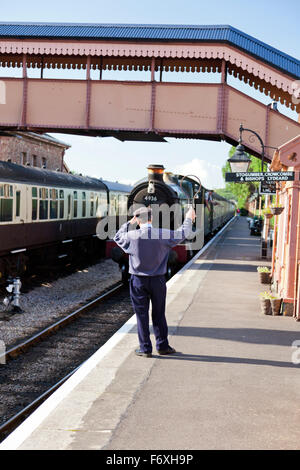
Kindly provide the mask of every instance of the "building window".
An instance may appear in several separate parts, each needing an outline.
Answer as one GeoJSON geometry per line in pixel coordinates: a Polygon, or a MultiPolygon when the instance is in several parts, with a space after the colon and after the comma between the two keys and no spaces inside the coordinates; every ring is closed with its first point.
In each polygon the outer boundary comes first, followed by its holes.
{"type": "Polygon", "coordinates": [[[21,157],[21,164],[26,165],[27,161],[27,154],[26,152],[22,152],[21,157]]]}
{"type": "Polygon", "coordinates": [[[47,161],[45,157],[42,157],[42,168],[47,168],[47,161]]]}
{"type": "Polygon", "coordinates": [[[33,155],[32,158],[32,163],[33,167],[37,167],[38,166],[38,162],[37,155],[33,155]]]}

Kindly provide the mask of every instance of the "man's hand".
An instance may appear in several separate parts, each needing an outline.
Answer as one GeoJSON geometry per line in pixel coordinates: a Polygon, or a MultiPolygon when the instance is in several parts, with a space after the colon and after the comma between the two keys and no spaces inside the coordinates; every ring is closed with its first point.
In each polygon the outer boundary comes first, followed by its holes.
{"type": "Polygon", "coordinates": [[[191,207],[186,214],[186,218],[188,218],[192,220],[194,223],[194,221],[196,217],[196,215],[195,210],[191,207]]]}
{"type": "Polygon", "coordinates": [[[134,224],[137,223],[137,219],[135,215],[134,217],[131,217],[133,218],[129,221],[132,226],[134,224]]]}

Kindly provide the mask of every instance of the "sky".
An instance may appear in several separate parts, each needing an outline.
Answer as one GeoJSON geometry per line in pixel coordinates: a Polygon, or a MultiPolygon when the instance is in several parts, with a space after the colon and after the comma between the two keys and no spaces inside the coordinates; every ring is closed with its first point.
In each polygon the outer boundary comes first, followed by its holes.
{"type": "MultiPolygon", "coordinates": [[[[300,35],[299,28],[300,6],[299,0],[254,0],[247,2],[240,0],[150,0],[83,0],[52,0],[48,3],[37,0],[15,0],[11,2],[1,2],[1,21],[15,22],[106,23],[206,25],[228,24],[300,60],[300,35]]],[[[133,183],[146,175],[146,166],[152,163],[163,164],[168,171],[184,174],[194,174],[198,176],[205,187],[218,188],[225,186],[220,169],[226,161],[230,147],[227,143],[187,139],[170,139],[165,143],[121,142],[113,138],[101,138],[77,136],[65,134],[51,134],[72,146],[66,153],[65,160],[70,169],[83,174],[126,183],[133,183]]],[[[296,114],[285,109],[279,110],[296,120],[296,114]]],[[[258,92],[247,87],[247,93],[256,98],[258,92]]],[[[268,103],[271,98],[264,97],[264,102],[268,103]]],[[[242,89],[244,85],[240,83],[236,85],[242,89]]]]}

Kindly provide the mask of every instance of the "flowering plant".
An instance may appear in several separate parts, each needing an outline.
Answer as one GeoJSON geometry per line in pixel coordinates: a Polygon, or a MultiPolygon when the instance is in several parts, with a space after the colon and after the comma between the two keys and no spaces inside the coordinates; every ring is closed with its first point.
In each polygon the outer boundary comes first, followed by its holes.
{"type": "Polygon", "coordinates": [[[263,208],[263,213],[266,214],[267,214],[271,213],[271,209],[272,208],[268,207],[264,209],[263,208]]]}
{"type": "Polygon", "coordinates": [[[259,273],[262,272],[270,273],[271,272],[269,268],[267,267],[257,267],[257,270],[259,273]]]}
{"type": "Polygon", "coordinates": [[[260,298],[267,300],[268,299],[270,300],[272,297],[272,292],[268,291],[265,291],[260,293],[260,298]]]}

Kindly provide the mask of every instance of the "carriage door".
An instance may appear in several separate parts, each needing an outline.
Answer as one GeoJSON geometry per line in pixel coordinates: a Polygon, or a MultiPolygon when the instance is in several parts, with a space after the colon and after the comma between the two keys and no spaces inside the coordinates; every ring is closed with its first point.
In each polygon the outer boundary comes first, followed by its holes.
{"type": "Polygon", "coordinates": [[[68,238],[72,238],[72,232],[73,234],[72,225],[73,224],[72,220],[73,204],[72,195],[70,192],[68,195],[67,193],[66,202],[67,205],[66,210],[67,220],[65,224],[65,237],[68,238]]]}
{"type": "Polygon", "coordinates": [[[14,224],[18,224],[18,229],[13,231],[13,241],[14,245],[20,252],[25,250],[27,244],[28,236],[27,232],[28,228],[28,224],[26,224],[26,209],[27,203],[26,199],[27,195],[27,191],[25,186],[18,185],[14,185],[14,193],[13,216],[14,224]]]}
{"type": "Polygon", "coordinates": [[[14,215],[14,219],[16,223],[25,223],[26,214],[25,211],[25,192],[20,185],[15,185],[15,196],[14,215]]]}
{"type": "Polygon", "coordinates": [[[73,207],[72,200],[72,195],[70,194],[68,194],[67,199],[67,219],[70,220],[72,219],[72,205],[73,207]]]}

